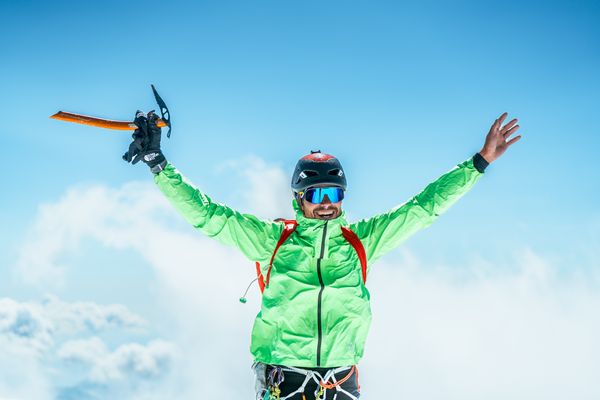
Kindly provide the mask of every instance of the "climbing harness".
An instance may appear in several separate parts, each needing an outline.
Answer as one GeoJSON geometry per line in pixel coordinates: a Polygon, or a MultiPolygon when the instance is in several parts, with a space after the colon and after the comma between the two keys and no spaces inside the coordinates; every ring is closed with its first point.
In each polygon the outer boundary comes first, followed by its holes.
{"type": "Polygon", "coordinates": [[[269,373],[267,380],[268,389],[262,400],[287,400],[298,394],[302,394],[302,400],[306,400],[305,390],[308,384],[312,381],[317,384],[317,388],[314,393],[315,400],[322,400],[326,398],[327,390],[335,390],[333,400],[337,400],[338,395],[341,393],[351,400],[358,400],[358,397],[343,389],[341,385],[347,381],[356,372],[357,389],[361,390],[358,384],[358,371],[356,366],[341,367],[329,370],[323,375],[316,371],[293,367],[285,367],[273,366],[273,368],[269,373]],[[284,380],[284,372],[296,373],[305,377],[303,382],[297,390],[281,398],[281,391],[279,386],[284,380]],[[335,375],[348,371],[344,377],[338,380],[335,375]]]}

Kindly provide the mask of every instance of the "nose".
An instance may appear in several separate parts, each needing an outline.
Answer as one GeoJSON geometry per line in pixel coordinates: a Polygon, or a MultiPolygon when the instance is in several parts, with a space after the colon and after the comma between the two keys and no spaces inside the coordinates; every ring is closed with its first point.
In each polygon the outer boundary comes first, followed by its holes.
{"type": "Polygon", "coordinates": [[[325,195],[321,204],[332,204],[328,196],[329,195],[325,195]]]}

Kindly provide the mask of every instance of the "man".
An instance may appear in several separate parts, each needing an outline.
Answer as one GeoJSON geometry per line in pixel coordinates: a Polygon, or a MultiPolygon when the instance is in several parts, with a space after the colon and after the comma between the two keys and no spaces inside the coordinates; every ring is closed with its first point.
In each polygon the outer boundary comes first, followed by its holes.
{"type": "Polygon", "coordinates": [[[156,125],[157,116],[151,111],[147,117],[138,111],[135,121],[139,128],[124,160],[135,163],[141,159],[150,167],[159,188],[187,221],[207,235],[229,245],[235,246],[251,260],[256,261],[259,283],[263,292],[262,304],[253,328],[251,349],[255,362],[257,399],[288,399],[292,400],[333,399],[358,399],[360,395],[356,365],[361,358],[371,319],[369,293],[365,285],[368,270],[373,262],[417,231],[429,225],[471,188],[487,167],[522,136],[510,137],[519,129],[516,118],[503,126],[507,113],[502,114],[493,124],[479,153],[443,175],[410,200],[386,213],[351,224],[347,224],[342,207],[347,181],[341,163],[333,156],[315,151],[299,159],[292,177],[293,205],[296,211],[296,221],[265,221],[214,202],[187,181],[165,158],[160,149],[160,129],[156,125]]]}

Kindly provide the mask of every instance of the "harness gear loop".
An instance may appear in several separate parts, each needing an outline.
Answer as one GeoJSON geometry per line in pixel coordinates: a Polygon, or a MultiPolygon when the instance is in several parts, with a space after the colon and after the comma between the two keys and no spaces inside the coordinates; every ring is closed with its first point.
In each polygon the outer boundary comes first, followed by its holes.
{"type": "Polygon", "coordinates": [[[280,400],[280,396],[281,392],[279,385],[285,380],[284,375],[281,367],[275,366],[269,373],[267,380],[267,384],[269,388],[267,392],[269,395],[268,400],[280,400]]]}

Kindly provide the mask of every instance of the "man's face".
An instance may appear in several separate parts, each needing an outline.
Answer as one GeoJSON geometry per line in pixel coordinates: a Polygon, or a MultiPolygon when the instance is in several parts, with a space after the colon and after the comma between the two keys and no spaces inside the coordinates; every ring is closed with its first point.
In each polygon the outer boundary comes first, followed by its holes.
{"type": "Polygon", "coordinates": [[[304,198],[301,202],[301,206],[303,213],[306,218],[326,220],[334,219],[338,217],[342,212],[341,207],[343,201],[332,203],[326,194],[323,200],[320,204],[315,204],[311,203],[304,198]]]}

